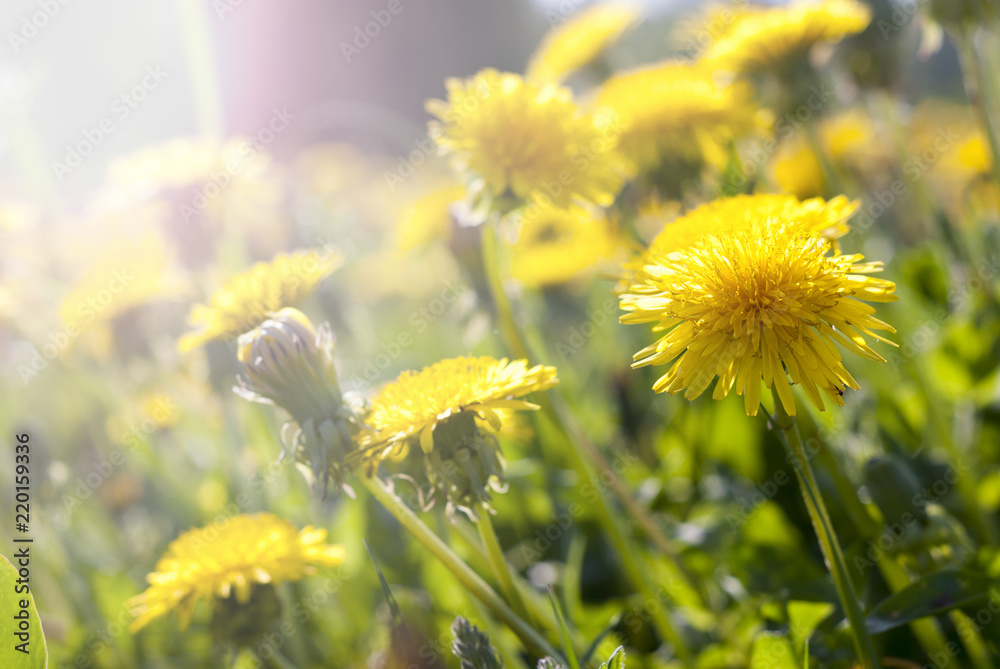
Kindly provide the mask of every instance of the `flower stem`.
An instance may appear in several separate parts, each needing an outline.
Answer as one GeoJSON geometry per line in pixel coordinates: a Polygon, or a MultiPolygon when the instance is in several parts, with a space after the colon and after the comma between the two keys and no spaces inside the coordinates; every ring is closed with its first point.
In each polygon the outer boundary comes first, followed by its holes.
{"type": "Polygon", "coordinates": [[[791,459],[812,524],[819,540],[820,546],[848,621],[855,648],[863,667],[867,669],[879,669],[876,652],[866,628],[862,608],[851,583],[844,556],[833,528],[810,463],[810,458],[804,447],[795,419],[786,412],[775,388],[771,388],[776,409],[775,422],[778,428],[777,432],[791,459]]]}
{"type": "Polygon", "coordinates": [[[490,510],[483,505],[477,511],[478,518],[476,522],[480,537],[486,550],[488,560],[495,577],[499,583],[502,591],[507,600],[521,618],[533,624],[535,624],[519,592],[515,586],[510,569],[503,552],[492,523],[490,510]]]}
{"type": "MultiPolygon", "coordinates": [[[[536,589],[529,583],[508,564],[514,584],[518,591],[533,620],[538,622],[546,629],[554,633],[559,633],[560,629],[549,602],[540,595],[536,589]]],[[[474,559],[483,564],[489,564],[489,559],[481,543],[476,540],[476,535],[467,524],[456,523],[453,528],[456,533],[474,554],[474,559]]],[[[573,635],[574,650],[580,655],[587,646],[589,642],[574,628],[570,630],[573,635]]]]}
{"type": "Polygon", "coordinates": [[[371,494],[433,555],[453,574],[466,590],[486,605],[494,615],[508,626],[532,652],[557,658],[562,657],[542,636],[512,610],[497,593],[431,530],[376,476],[369,477],[362,475],[358,477],[371,494]]]}
{"type": "Polygon", "coordinates": [[[989,67],[982,59],[976,48],[973,29],[969,28],[960,31],[955,35],[966,93],[974,112],[981,131],[987,140],[991,156],[991,168],[994,179],[1000,185],[1000,140],[995,120],[991,114],[992,100],[988,99],[993,93],[985,71],[989,67]]]}
{"type": "MultiPolygon", "coordinates": [[[[577,446],[586,442],[585,454],[602,469],[602,477],[620,484],[611,486],[620,496],[631,500],[624,505],[631,511],[638,509],[630,493],[597,449],[585,439],[574,440],[563,416],[548,396],[543,395],[537,400],[554,427],[562,434],[566,453],[576,473],[595,493],[597,519],[604,533],[608,536],[629,579],[653,611],[652,616],[654,624],[661,636],[673,645],[678,658],[689,664],[690,654],[682,638],[669,620],[663,606],[651,606],[659,600],[636,561],[638,552],[622,531],[615,517],[604,490],[606,486],[594,475],[577,446]]],[[[501,333],[512,354],[525,359],[534,360],[514,316],[504,288],[498,260],[497,221],[494,217],[484,224],[482,246],[483,264],[497,312],[501,333]]],[[[687,577],[687,572],[675,566],[675,571],[687,577]]],[[[650,518],[648,525],[655,526],[650,518]]]]}
{"type": "MultiPolygon", "coordinates": [[[[547,393],[540,396],[538,402],[545,414],[560,433],[571,452],[571,460],[576,464],[579,449],[600,472],[601,478],[613,492],[625,510],[639,525],[657,549],[668,559],[687,587],[700,595],[703,600],[707,599],[694,576],[683,563],[675,547],[646,508],[637,501],[628,486],[614,470],[603,454],[569,418],[568,413],[558,400],[547,393]]],[[[488,221],[483,228],[483,263],[497,311],[504,340],[513,355],[535,361],[514,317],[510,302],[504,290],[497,257],[498,251],[494,222],[488,221]]]]}

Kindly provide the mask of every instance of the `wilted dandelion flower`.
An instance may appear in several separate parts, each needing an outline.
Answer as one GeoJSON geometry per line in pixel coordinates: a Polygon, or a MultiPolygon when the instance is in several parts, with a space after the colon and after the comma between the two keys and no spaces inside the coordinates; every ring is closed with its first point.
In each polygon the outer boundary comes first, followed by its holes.
{"type": "Polygon", "coordinates": [[[182,351],[187,351],[212,340],[231,339],[254,328],[280,309],[297,305],[313,290],[318,283],[341,265],[343,255],[327,250],[310,250],[278,255],[269,262],[256,263],[250,270],[233,277],[213,295],[208,306],[196,304],[190,315],[190,322],[203,327],[200,331],[184,335],[179,344],[182,351]]]}
{"type": "Polygon", "coordinates": [[[607,260],[623,247],[622,241],[606,217],[597,211],[581,208],[568,210],[549,207],[541,209],[529,219],[522,221],[518,238],[512,247],[510,272],[512,277],[533,288],[565,283],[599,267],[600,263],[607,260]]]}
{"type": "Polygon", "coordinates": [[[604,83],[598,97],[598,104],[615,110],[622,128],[618,149],[644,173],[663,167],[686,176],[695,176],[705,163],[720,165],[726,161],[730,142],[755,131],[763,130],[769,119],[767,113],[759,111],[751,99],[752,91],[748,85],[741,83],[726,84],[709,68],[678,62],[666,62],[617,74],[604,83]]]}
{"type": "Polygon", "coordinates": [[[574,102],[569,89],[549,84],[541,85],[525,82],[519,75],[486,68],[468,80],[451,79],[447,81],[448,101],[430,100],[426,108],[441,121],[431,124],[431,134],[444,152],[452,156],[457,167],[483,180],[485,190],[495,196],[513,196],[517,201],[566,206],[583,201],[607,206],[611,204],[623,183],[622,164],[614,150],[618,138],[613,118],[604,114],[586,114],[574,102]]]}
{"type": "Polygon", "coordinates": [[[637,22],[639,14],[636,7],[615,3],[604,3],[590,6],[577,11],[573,16],[551,29],[530,59],[525,78],[530,82],[539,84],[558,83],[570,74],[593,61],[637,22]]]}
{"type": "Polygon", "coordinates": [[[248,400],[280,406],[292,416],[293,421],[283,429],[284,456],[289,452],[308,469],[312,482],[323,482],[318,489],[325,495],[330,477],[338,487],[343,484],[343,465],[347,455],[355,449],[355,440],[361,429],[363,409],[361,402],[341,392],[333,357],[333,335],[326,324],[317,331],[305,315],[293,308],[286,308],[279,311],[254,330],[239,337],[238,356],[243,371],[234,392],[248,400]]]}
{"type": "Polygon", "coordinates": [[[799,0],[785,6],[754,9],[739,12],[736,18],[719,37],[708,46],[703,55],[703,60],[707,65],[734,72],[747,72],[777,68],[806,55],[811,47],[822,42],[837,42],[849,35],[860,32],[866,28],[871,18],[871,9],[856,0],[824,0],[817,2],[799,0]]]}
{"type": "Polygon", "coordinates": [[[151,621],[172,611],[176,611],[181,629],[187,628],[199,601],[204,600],[217,615],[222,609],[231,614],[232,603],[254,608],[255,603],[266,603],[271,619],[256,622],[259,629],[277,617],[276,604],[271,587],[287,581],[297,581],[314,572],[316,567],[332,567],[341,564],[345,556],[343,546],[326,544],[326,531],[309,526],[300,531],[287,521],[268,513],[234,516],[223,522],[187,531],[171,542],[165,555],[157,562],[155,571],[147,576],[150,588],[127,602],[134,619],[130,628],[135,633],[151,621]]]}
{"type": "Polygon", "coordinates": [[[532,392],[550,389],[558,383],[555,368],[539,365],[529,368],[525,360],[511,361],[486,357],[460,357],[439,362],[418,372],[405,372],[381,390],[372,403],[367,423],[375,433],[367,440],[372,444],[385,444],[384,453],[400,459],[409,453],[411,445],[419,444],[430,482],[448,501],[449,509],[457,508],[475,517],[474,506],[489,501],[488,486],[498,491],[503,464],[495,434],[502,426],[498,410],[531,410],[539,407],[520,398],[532,392]]]}
{"type": "Polygon", "coordinates": [[[762,386],[774,386],[787,413],[794,415],[795,407],[790,384],[800,384],[817,409],[825,408],[820,390],[840,406],[845,388],[859,388],[844,366],[835,343],[867,359],[885,361],[867,345],[864,335],[886,342],[872,330],[894,332],[892,327],[876,318],[870,302],[895,301],[894,283],[865,276],[881,270],[881,262],[862,263],[862,255],[839,255],[833,251],[830,239],[821,235],[823,228],[846,228],[842,218],[845,203],[833,200],[826,208],[821,200],[808,202],[812,216],[800,217],[781,215],[781,210],[795,211],[795,206],[775,207],[777,201],[743,197],[702,207],[667,226],[675,242],[654,244],[621,300],[622,323],[654,323],[654,332],[665,333],[658,341],[635,354],[633,367],[674,363],[653,387],[656,392],[685,392],[686,399],[695,399],[719,376],[712,397],[722,400],[733,387],[743,396],[747,415],[756,415],[762,386]],[[738,212],[739,216],[719,216],[738,212]]]}

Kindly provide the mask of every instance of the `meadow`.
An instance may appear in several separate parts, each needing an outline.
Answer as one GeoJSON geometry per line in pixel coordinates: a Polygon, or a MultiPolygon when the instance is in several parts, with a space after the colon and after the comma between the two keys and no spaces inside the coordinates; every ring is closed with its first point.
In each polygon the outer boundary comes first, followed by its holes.
{"type": "MultiPolygon", "coordinates": [[[[1000,666],[1000,89],[1000,6],[988,0],[799,0],[776,6],[739,1],[678,7],[664,15],[621,2],[565,3],[530,15],[549,29],[519,71],[461,66],[426,95],[425,113],[403,150],[382,151],[327,136],[272,151],[303,119],[279,109],[252,135],[175,137],[118,157],[86,197],[50,201],[22,196],[16,177],[0,180],[0,334],[3,513],[1,667],[532,669],[740,668],[987,669],[1000,666]],[[31,599],[15,586],[29,569],[31,599]]],[[[61,180],[170,76],[150,67],[105,118],[57,159],[61,180]]],[[[422,10],[404,1],[378,4],[339,49],[350,64],[422,10]]]]}

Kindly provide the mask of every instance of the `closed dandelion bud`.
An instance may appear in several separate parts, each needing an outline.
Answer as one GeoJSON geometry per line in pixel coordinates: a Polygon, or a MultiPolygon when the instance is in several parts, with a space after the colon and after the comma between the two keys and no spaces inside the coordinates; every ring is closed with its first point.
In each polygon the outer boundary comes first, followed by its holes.
{"type": "Polygon", "coordinates": [[[336,485],[343,486],[344,459],[352,452],[363,421],[363,402],[341,392],[333,359],[333,336],[326,324],[316,330],[305,315],[291,307],[280,310],[254,330],[239,337],[238,357],[243,371],[234,392],[250,401],[279,406],[287,411],[293,419],[282,430],[283,458],[290,453],[302,464],[314,483],[322,481],[321,491],[324,497],[331,477],[336,485]]]}
{"type": "Polygon", "coordinates": [[[923,505],[919,504],[921,497],[920,482],[906,462],[896,456],[890,454],[871,459],[865,464],[863,474],[866,487],[882,513],[887,525],[900,524],[914,525],[918,521],[922,527],[928,519],[923,505]]]}

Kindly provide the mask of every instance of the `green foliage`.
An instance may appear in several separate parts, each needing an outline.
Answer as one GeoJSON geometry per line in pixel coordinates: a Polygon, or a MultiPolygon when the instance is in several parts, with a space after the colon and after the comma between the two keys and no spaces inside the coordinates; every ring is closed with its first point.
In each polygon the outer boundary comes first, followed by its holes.
{"type": "MultiPolygon", "coordinates": [[[[0,599],[0,628],[3,632],[3,640],[0,646],[0,666],[19,669],[46,669],[48,660],[48,652],[45,638],[32,593],[24,588],[30,586],[30,562],[26,571],[29,575],[27,583],[18,570],[6,557],[0,555],[0,591],[3,595],[0,599]]],[[[32,544],[24,543],[16,545],[28,549],[29,555],[32,544]]]]}

